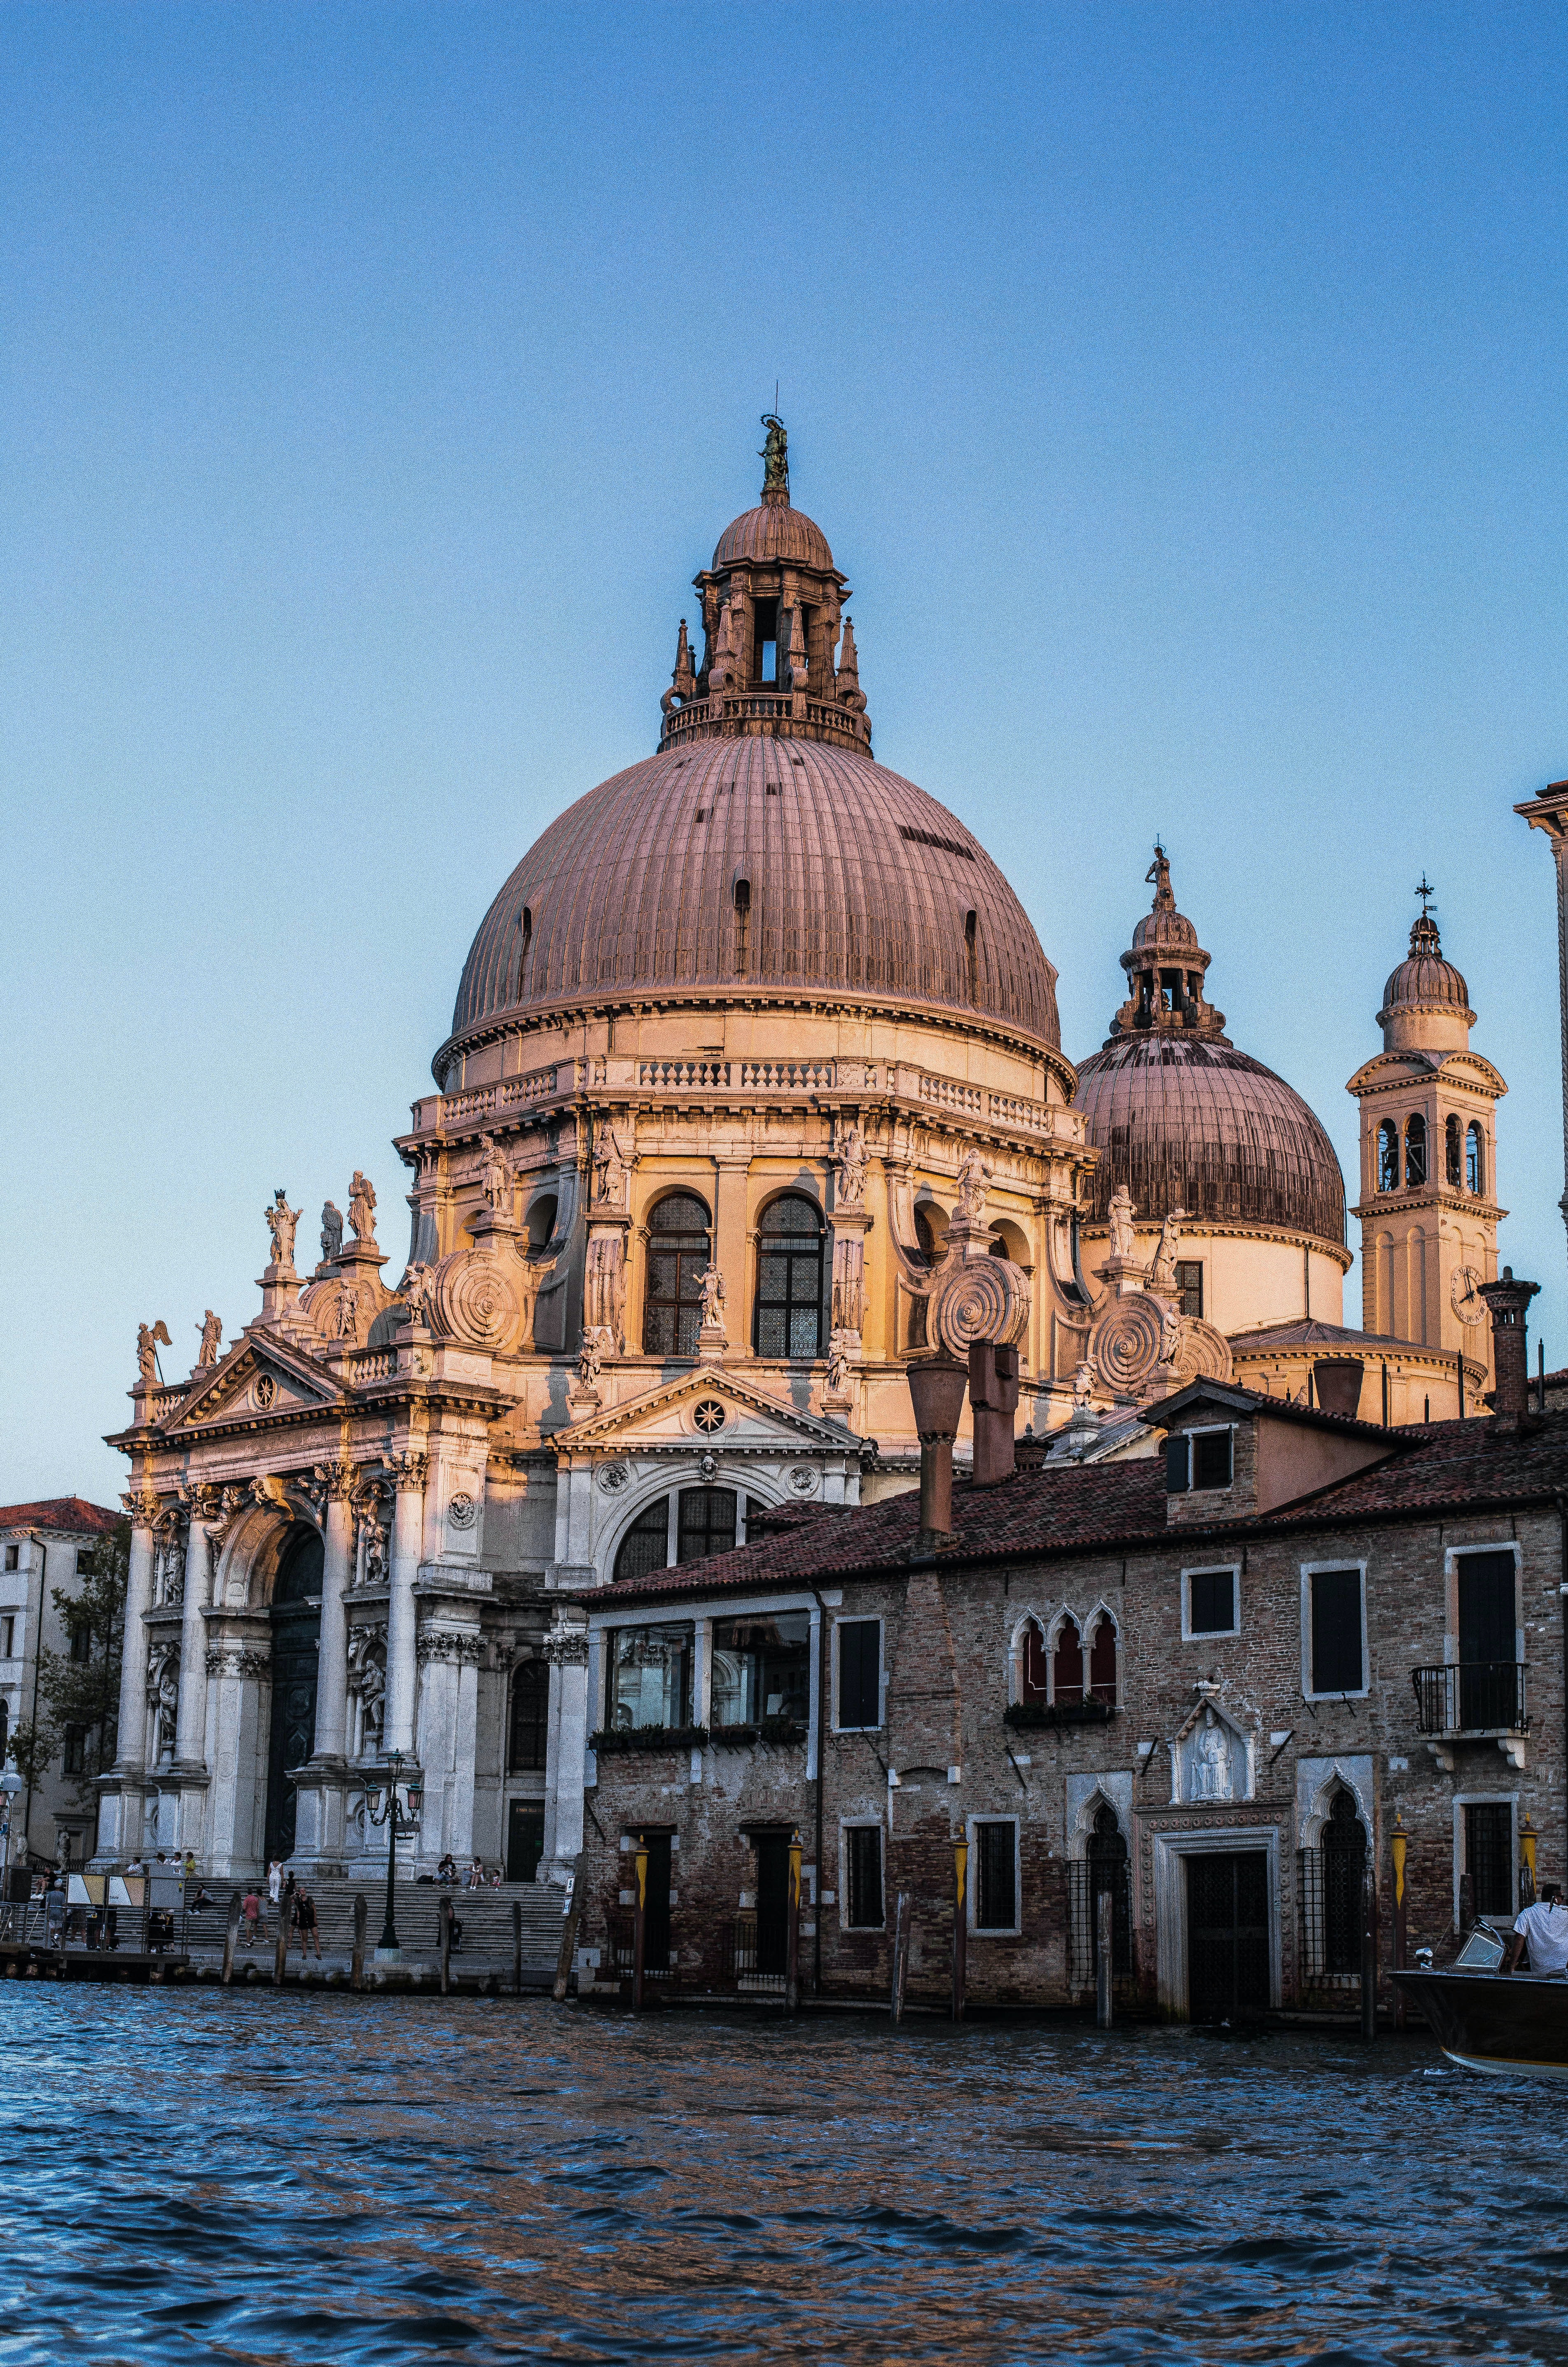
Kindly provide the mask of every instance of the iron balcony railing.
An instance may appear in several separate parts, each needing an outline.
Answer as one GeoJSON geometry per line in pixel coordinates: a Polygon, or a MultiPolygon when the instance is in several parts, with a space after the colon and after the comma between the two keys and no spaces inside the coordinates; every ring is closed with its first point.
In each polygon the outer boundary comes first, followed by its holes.
{"type": "Polygon", "coordinates": [[[783,1994],[787,1985],[787,1944],[783,1931],[766,1928],[759,1936],[756,1912],[740,1912],[732,1919],[725,1932],[724,1970],[727,1984],[746,1994],[783,1994]]]}
{"type": "Polygon", "coordinates": [[[1415,1669],[1411,1673],[1418,1706],[1419,1730],[1426,1735],[1440,1736],[1471,1733],[1527,1732],[1525,1664],[1513,1662],[1462,1662],[1415,1669]]]}

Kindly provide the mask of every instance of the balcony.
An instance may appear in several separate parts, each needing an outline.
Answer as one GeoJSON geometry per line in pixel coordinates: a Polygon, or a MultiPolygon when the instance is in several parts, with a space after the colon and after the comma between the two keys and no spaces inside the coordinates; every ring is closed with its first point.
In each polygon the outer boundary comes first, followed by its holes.
{"type": "Polygon", "coordinates": [[[1446,1772],[1453,1772],[1452,1744],[1464,1741],[1494,1742],[1513,1766],[1523,1769],[1528,1722],[1526,1707],[1526,1663],[1473,1661],[1419,1668],[1411,1672],[1418,1710],[1418,1728],[1434,1758],[1446,1772]]]}

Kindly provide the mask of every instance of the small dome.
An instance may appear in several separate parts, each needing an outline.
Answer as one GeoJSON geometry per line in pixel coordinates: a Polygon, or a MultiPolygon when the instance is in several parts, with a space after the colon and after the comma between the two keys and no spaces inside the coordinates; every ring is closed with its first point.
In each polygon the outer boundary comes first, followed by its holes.
{"type": "Polygon", "coordinates": [[[1179,911],[1156,908],[1139,921],[1133,932],[1132,949],[1135,953],[1147,948],[1162,954],[1197,950],[1199,943],[1195,927],[1179,911]]]}
{"type": "Polygon", "coordinates": [[[1115,1041],[1080,1064],[1074,1105],[1085,1114],[1086,1138],[1102,1154],[1089,1184],[1088,1221],[1103,1222],[1117,1186],[1126,1184],[1141,1223],[1156,1223],[1177,1208],[1199,1219],[1284,1228],[1339,1245],[1345,1240],[1345,1184],[1332,1143],[1310,1105],[1274,1072],[1225,1042],[1155,1034],[1115,1041]]]}
{"type": "Polygon", "coordinates": [[[1380,1023],[1393,1010],[1426,1007],[1449,1008],[1473,1017],[1470,1012],[1468,985],[1458,968],[1442,957],[1438,929],[1429,913],[1424,912],[1412,927],[1410,954],[1390,976],[1384,987],[1382,1009],[1378,1015],[1380,1023]]]}
{"type": "Polygon", "coordinates": [[[808,515],[791,507],[787,499],[769,501],[738,516],[725,530],[715,549],[711,567],[716,572],[744,560],[763,564],[792,563],[828,573],[835,572],[833,556],[824,534],[808,515]]]}

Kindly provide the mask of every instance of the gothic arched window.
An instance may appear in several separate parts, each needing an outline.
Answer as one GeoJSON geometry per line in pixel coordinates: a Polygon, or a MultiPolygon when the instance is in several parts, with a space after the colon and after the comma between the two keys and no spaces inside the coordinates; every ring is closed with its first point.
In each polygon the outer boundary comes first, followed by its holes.
{"type": "Polygon", "coordinates": [[[788,1194],[774,1200],[764,1212],[759,1231],[757,1290],[754,1319],[755,1352],[758,1356],[800,1361],[813,1361],[821,1355],[824,1288],[824,1227],[819,1208],[802,1195],[788,1194]]]}
{"type": "Polygon", "coordinates": [[[512,1679],[508,1750],[508,1769],[511,1772],[542,1771],[545,1767],[549,1686],[549,1663],[531,1659],[519,1664],[512,1679]]]}
{"type": "Polygon", "coordinates": [[[1086,1852],[1089,1869],[1091,1965],[1098,1972],[1098,1899],[1108,1890],[1112,1899],[1112,1973],[1126,1974],[1131,1970],[1129,1847],[1114,1808],[1103,1800],[1096,1814],[1086,1852]]]}
{"type": "Polygon", "coordinates": [[[1445,1122],[1446,1180],[1450,1188],[1460,1189],[1462,1178],[1462,1134],[1461,1122],[1457,1115],[1450,1114],[1445,1122]]]}
{"type": "Polygon", "coordinates": [[[1323,1832],[1324,1920],[1324,1971],[1332,1974],[1359,1973],[1367,1836],[1351,1793],[1342,1788],[1335,1794],[1323,1832]]]}
{"type": "Polygon", "coordinates": [[[1072,1616],[1067,1616],[1060,1629],[1052,1659],[1052,1692],[1054,1702],[1059,1705],[1081,1703],[1084,1695],[1084,1657],[1079,1630],[1072,1616]]]}
{"type": "Polygon", "coordinates": [[[1399,1188],[1400,1172],[1398,1128],[1392,1121],[1386,1119],[1380,1124],[1378,1131],[1377,1188],[1380,1193],[1393,1192],[1399,1188]]]}
{"type": "Polygon", "coordinates": [[[1045,1637],[1038,1622],[1030,1619],[1023,1631],[1020,1670],[1020,1699],[1025,1703],[1044,1704],[1049,1699],[1048,1655],[1045,1637]]]}
{"type": "Polygon", "coordinates": [[[1483,1130],[1479,1123],[1472,1120],[1467,1128],[1466,1147],[1465,1189],[1476,1196],[1483,1195],[1485,1188],[1484,1150],[1483,1130]]]}
{"type": "Polygon", "coordinates": [[[1414,1188],[1425,1185],[1427,1179],[1427,1142],[1426,1120],[1420,1114],[1412,1114],[1407,1120],[1405,1129],[1405,1180],[1407,1186],[1414,1188]]]}
{"type": "Polygon", "coordinates": [[[691,1193],[673,1193],[661,1199],[650,1216],[643,1330],[643,1353],[656,1356],[691,1358],[696,1356],[701,1319],[700,1275],[709,1262],[709,1213],[704,1204],[691,1193]]]}
{"type": "Polygon", "coordinates": [[[1109,1614],[1102,1613],[1091,1637],[1088,1659],[1088,1690],[1090,1697],[1111,1707],[1116,1707],[1118,1696],[1117,1631],[1109,1614]]]}

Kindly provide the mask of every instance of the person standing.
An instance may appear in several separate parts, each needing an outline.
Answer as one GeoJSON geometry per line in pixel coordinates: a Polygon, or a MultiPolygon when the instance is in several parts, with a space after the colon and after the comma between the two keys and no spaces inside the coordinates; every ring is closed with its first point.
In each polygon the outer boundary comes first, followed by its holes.
{"type": "Polygon", "coordinates": [[[281,1860],[274,1859],[269,1862],[267,1881],[267,1898],[275,1909],[279,1904],[283,1880],[283,1864],[281,1860]]]}
{"type": "Polygon", "coordinates": [[[301,1886],[297,1889],[294,1908],[295,1925],[299,1937],[301,1960],[308,1954],[312,1942],[319,1963],[321,1954],[315,1902],[307,1889],[301,1886]]]}
{"type": "Polygon", "coordinates": [[[247,1889],[242,1900],[242,1918],[244,1928],[242,1945],[254,1948],[261,1927],[261,1899],[254,1882],[247,1889]]]}

